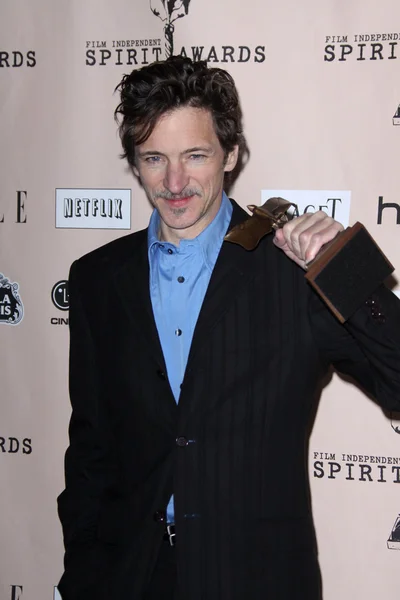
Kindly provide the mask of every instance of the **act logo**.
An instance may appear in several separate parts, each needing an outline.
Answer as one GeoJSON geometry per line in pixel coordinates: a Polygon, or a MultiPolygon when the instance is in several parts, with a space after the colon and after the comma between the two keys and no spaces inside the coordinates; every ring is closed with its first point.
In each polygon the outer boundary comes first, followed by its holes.
{"type": "Polygon", "coordinates": [[[393,126],[400,125],[400,104],[399,104],[395,113],[393,117],[393,126]]]}
{"type": "Polygon", "coordinates": [[[297,210],[294,211],[293,216],[297,217],[305,213],[311,213],[319,211],[323,211],[346,227],[349,225],[350,208],[351,200],[351,191],[299,190],[274,190],[268,189],[261,191],[261,204],[272,197],[281,197],[291,202],[297,206],[297,210]]]}
{"type": "Polygon", "coordinates": [[[163,23],[163,28],[165,39],[165,59],[174,54],[174,41],[175,21],[187,15],[188,13],[191,0],[150,0],[150,8],[154,15],[160,19],[163,23]]]}
{"type": "Polygon", "coordinates": [[[396,550],[400,550],[400,514],[396,519],[388,539],[387,541],[387,545],[388,549],[396,550]]]}
{"type": "Polygon", "coordinates": [[[24,309],[22,301],[19,295],[19,284],[15,282],[13,283],[0,272],[0,324],[17,325],[22,321],[24,314],[24,309]]]}

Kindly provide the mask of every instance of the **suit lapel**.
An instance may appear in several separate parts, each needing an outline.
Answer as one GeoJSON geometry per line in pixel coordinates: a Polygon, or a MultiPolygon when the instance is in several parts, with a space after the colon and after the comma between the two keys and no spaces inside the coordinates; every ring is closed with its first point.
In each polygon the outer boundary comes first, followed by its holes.
{"type": "MultiPolygon", "coordinates": [[[[115,274],[116,286],[121,301],[129,318],[128,322],[139,336],[137,340],[138,345],[147,345],[155,362],[155,377],[157,370],[166,373],[166,366],[154,318],[150,296],[148,252],[147,245],[147,236],[143,233],[143,238],[134,249],[130,258],[115,274]]],[[[167,417],[172,424],[171,417],[176,413],[176,404],[172,392],[169,387],[169,393],[163,406],[167,409],[164,413],[158,402],[155,410],[160,411],[161,416],[167,417]]]]}
{"type": "Polygon", "coordinates": [[[116,287],[119,293],[120,298],[128,314],[131,322],[140,333],[142,335],[144,343],[149,344],[153,354],[159,363],[163,362],[162,352],[154,320],[149,289],[149,268],[147,254],[147,244],[145,239],[138,246],[132,254],[131,258],[120,268],[116,275],[116,287]]]}
{"type": "MultiPolygon", "coordinates": [[[[230,242],[223,242],[222,247],[213,271],[210,281],[198,318],[194,333],[186,371],[188,373],[202,344],[206,341],[210,331],[222,317],[236,297],[243,289],[254,275],[257,269],[257,263],[254,252],[247,251],[240,246],[230,242]]],[[[233,212],[228,231],[250,216],[233,201],[233,212]]]]}

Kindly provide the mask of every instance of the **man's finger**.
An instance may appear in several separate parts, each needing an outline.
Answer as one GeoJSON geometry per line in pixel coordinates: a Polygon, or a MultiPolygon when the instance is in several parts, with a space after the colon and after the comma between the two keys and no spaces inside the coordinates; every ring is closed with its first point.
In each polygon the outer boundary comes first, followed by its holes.
{"type": "Polygon", "coordinates": [[[343,226],[339,222],[334,222],[331,226],[313,235],[307,248],[305,254],[305,263],[307,264],[314,259],[323,246],[333,240],[337,236],[339,232],[343,230],[343,226]]]}
{"type": "Polygon", "coordinates": [[[283,231],[283,229],[277,229],[275,232],[273,240],[274,243],[277,247],[282,248],[286,243],[285,237],[283,231]]]}

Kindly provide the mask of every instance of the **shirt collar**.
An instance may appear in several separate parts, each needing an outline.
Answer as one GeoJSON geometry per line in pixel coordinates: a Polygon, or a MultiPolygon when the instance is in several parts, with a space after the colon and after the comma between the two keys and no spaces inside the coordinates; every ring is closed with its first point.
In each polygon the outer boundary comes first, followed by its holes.
{"type": "Polygon", "coordinates": [[[160,242],[158,235],[160,221],[160,217],[158,211],[154,209],[150,219],[148,230],[148,248],[149,258],[157,249],[167,253],[169,249],[181,254],[193,251],[202,251],[205,263],[212,268],[215,263],[222,244],[223,238],[227,230],[231,220],[233,209],[232,205],[225,192],[223,192],[221,204],[218,212],[213,220],[196,238],[190,239],[182,239],[178,247],[171,243],[167,242],[160,242]]]}

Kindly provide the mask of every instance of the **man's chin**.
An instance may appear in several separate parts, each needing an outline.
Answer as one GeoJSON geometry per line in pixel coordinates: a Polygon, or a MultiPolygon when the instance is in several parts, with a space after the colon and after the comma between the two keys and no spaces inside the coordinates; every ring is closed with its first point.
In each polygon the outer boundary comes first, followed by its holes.
{"type": "Polygon", "coordinates": [[[171,218],[170,214],[165,217],[161,214],[160,216],[163,223],[163,228],[168,229],[171,233],[176,232],[177,237],[190,239],[196,237],[201,231],[201,225],[199,228],[199,221],[201,221],[201,217],[199,215],[197,218],[192,215],[190,219],[188,215],[184,215],[182,214],[181,218],[171,218]]]}
{"type": "Polygon", "coordinates": [[[195,226],[195,225],[197,221],[195,220],[186,221],[180,220],[168,220],[168,222],[164,220],[164,223],[168,228],[172,230],[181,231],[188,230],[195,226]]]}
{"type": "Polygon", "coordinates": [[[182,206],[174,205],[170,205],[159,207],[159,213],[162,220],[167,226],[176,229],[186,229],[196,223],[201,216],[194,214],[193,207],[189,207],[187,203],[186,205],[180,205],[182,206]]]}

